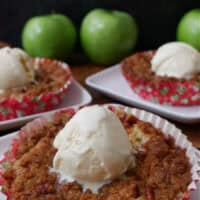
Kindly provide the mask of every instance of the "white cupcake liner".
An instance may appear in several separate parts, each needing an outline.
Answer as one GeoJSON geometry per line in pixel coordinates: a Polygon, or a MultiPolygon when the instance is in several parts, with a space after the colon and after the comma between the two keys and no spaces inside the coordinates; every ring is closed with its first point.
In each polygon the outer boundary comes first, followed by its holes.
{"type": "MultiPolygon", "coordinates": [[[[191,171],[192,177],[192,181],[188,187],[188,193],[190,194],[194,191],[198,189],[197,183],[200,182],[200,153],[192,144],[182,132],[180,129],[179,129],[174,125],[168,121],[156,115],[146,111],[138,109],[120,105],[118,104],[107,104],[106,107],[112,107],[115,109],[121,109],[125,111],[125,112],[133,115],[139,119],[150,123],[156,128],[161,130],[164,135],[173,137],[176,145],[184,149],[186,149],[186,154],[189,159],[191,166],[192,166],[191,171]]],[[[189,198],[185,197],[182,199],[185,200],[189,198]]]]}

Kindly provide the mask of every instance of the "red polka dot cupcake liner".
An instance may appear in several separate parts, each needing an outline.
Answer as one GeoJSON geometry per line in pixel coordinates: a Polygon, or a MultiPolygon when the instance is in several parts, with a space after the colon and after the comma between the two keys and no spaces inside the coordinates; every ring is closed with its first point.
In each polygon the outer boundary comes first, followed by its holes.
{"type": "Polygon", "coordinates": [[[18,97],[12,97],[4,98],[4,100],[0,102],[0,121],[8,120],[12,119],[42,112],[48,111],[53,109],[61,103],[64,96],[67,91],[68,88],[71,83],[72,77],[70,69],[68,65],[64,63],[59,61],[41,58],[37,58],[37,62],[41,63],[50,64],[54,63],[59,67],[61,67],[66,70],[66,72],[69,76],[69,77],[65,84],[61,87],[53,91],[43,93],[39,95],[33,95],[35,94],[27,95],[22,95],[18,97]]]}
{"type": "Polygon", "coordinates": [[[185,106],[200,105],[200,82],[190,82],[186,80],[182,82],[180,81],[161,81],[156,85],[154,85],[144,80],[134,80],[127,74],[123,73],[123,74],[125,78],[128,82],[133,91],[139,96],[145,100],[160,104],[168,105],[181,106],[185,106]]]}

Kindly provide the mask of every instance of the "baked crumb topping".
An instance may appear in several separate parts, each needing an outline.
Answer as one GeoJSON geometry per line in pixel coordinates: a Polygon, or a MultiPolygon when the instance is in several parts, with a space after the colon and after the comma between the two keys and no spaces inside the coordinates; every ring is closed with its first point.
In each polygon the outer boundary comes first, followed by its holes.
{"type": "MultiPolygon", "coordinates": [[[[136,80],[142,80],[147,82],[151,84],[156,86],[157,85],[161,82],[164,81],[177,82],[177,81],[181,82],[188,81],[193,83],[194,82],[200,82],[200,74],[196,74],[191,80],[179,79],[173,77],[159,76],[154,73],[151,69],[151,60],[153,56],[155,53],[155,51],[151,51],[147,52],[142,52],[136,53],[123,60],[121,64],[122,68],[122,72],[130,77],[131,79],[136,80]]],[[[181,71],[181,67],[180,65],[180,69],[181,71]]]]}
{"type": "Polygon", "coordinates": [[[21,88],[13,88],[12,90],[8,90],[3,93],[0,94],[0,100],[2,100],[6,97],[15,97],[19,98],[21,96],[32,96],[30,95],[38,96],[41,94],[57,90],[64,86],[64,85],[68,80],[70,78],[70,74],[64,68],[60,67],[60,66],[59,62],[53,61],[47,59],[41,62],[36,62],[37,66],[35,69],[35,81],[34,81],[30,83],[26,86],[21,88]]]}

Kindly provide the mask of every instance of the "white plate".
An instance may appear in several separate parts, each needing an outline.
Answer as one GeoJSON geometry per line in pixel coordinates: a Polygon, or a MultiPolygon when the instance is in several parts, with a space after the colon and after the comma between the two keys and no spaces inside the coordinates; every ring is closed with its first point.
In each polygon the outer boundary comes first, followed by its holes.
{"type": "Polygon", "coordinates": [[[86,89],[81,86],[77,81],[73,80],[71,85],[69,87],[63,100],[62,104],[55,109],[47,112],[37,113],[39,114],[30,115],[23,117],[15,118],[17,119],[8,120],[0,122],[0,131],[13,128],[18,127],[35,118],[40,116],[45,115],[52,112],[57,111],[61,109],[66,107],[70,107],[75,105],[80,106],[89,104],[91,102],[92,98],[91,96],[86,89]]]}
{"type": "Polygon", "coordinates": [[[135,106],[145,109],[158,114],[166,117],[170,119],[184,123],[195,123],[200,122],[200,106],[190,106],[186,107],[182,106],[167,106],[161,105],[146,101],[137,96],[132,90],[127,82],[122,75],[120,69],[120,65],[116,65],[114,66],[109,68],[90,76],[86,79],[86,84],[91,87],[115,99],[126,103],[135,106]]]}
{"type": "MultiPolygon", "coordinates": [[[[172,132],[171,130],[172,136],[176,131],[177,133],[181,130],[176,129],[176,127],[172,124],[168,122],[164,119],[160,118],[157,116],[142,110],[134,109],[126,107],[124,111],[129,112],[135,114],[139,119],[150,122],[150,123],[154,124],[155,127],[160,128],[161,128],[161,130],[165,132],[167,131],[168,133],[167,129],[173,130],[172,132]]],[[[0,159],[3,158],[4,153],[9,149],[13,139],[17,136],[18,132],[14,132],[14,133],[1,137],[0,138],[0,159]]],[[[192,194],[190,197],[190,200],[199,200],[200,194],[200,184],[198,184],[196,189],[192,194]]],[[[188,149],[189,149],[189,144],[185,136],[180,132],[179,136],[177,136],[177,141],[182,141],[181,143],[181,147],[183,144],[183,148],[186,144],[188,149]],[[181,138],[182,136],[182,140],[181,138]]],[[[0,199],[2,200],[6,200],[5,196],[0,192],[0,199]]],[[[113,104],[109,104],[116,107],[122,105],[113,104]]],[[[51,114],[53,113],[48,113],[47,117],[51,117],[51,114]]],[[[190,152],[193,147],[191,145],[191,147],[188,153],[190,152]]],[[[79,107],[75,106],[74,106],[75,109],[79,107]]],[[[194,158],[193,156],[192,161],[194,158]]],[[[197,178],[192,177],[195,179],[197,178]]]]}

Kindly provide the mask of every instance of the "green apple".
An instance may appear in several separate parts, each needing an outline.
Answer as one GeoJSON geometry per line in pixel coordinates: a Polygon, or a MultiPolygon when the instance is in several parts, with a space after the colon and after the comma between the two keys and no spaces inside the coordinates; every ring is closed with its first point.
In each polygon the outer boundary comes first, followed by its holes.
{"type": "Polygon", "coordinates": [[[24,48],[29,54],[33,56],[53,58],[60,59],[66,59],[70,54],[74,48],[76,43],[77,34],[74,26],[71,20],[67,17],[63,15],[59,14],[51,14],[49,15],[41,16],[37,16],[32,18],[27,21],[23,29],[22,34],[22,44],[24,48]]]}
{"type": "Polygon", "coordinates": [[[200,50],[200,9],[194,9],[185,14],[180,21],[177,28],[177,40],[185,42],[190,44],[199,50],[200,50]]]}
{"type": "Polygon", "coordinates": [[[110,11],[102,9],[94,9],[85,16],[81,25],[80,36],[82,47],[85,52],[90,59],[94,62],[100,64],[112,64],[117,62],[132,51],[136,43],[138,35],[138,29],[135,21],[133,17],[128,14],[124,12],[114,10],[110,11]]]}

